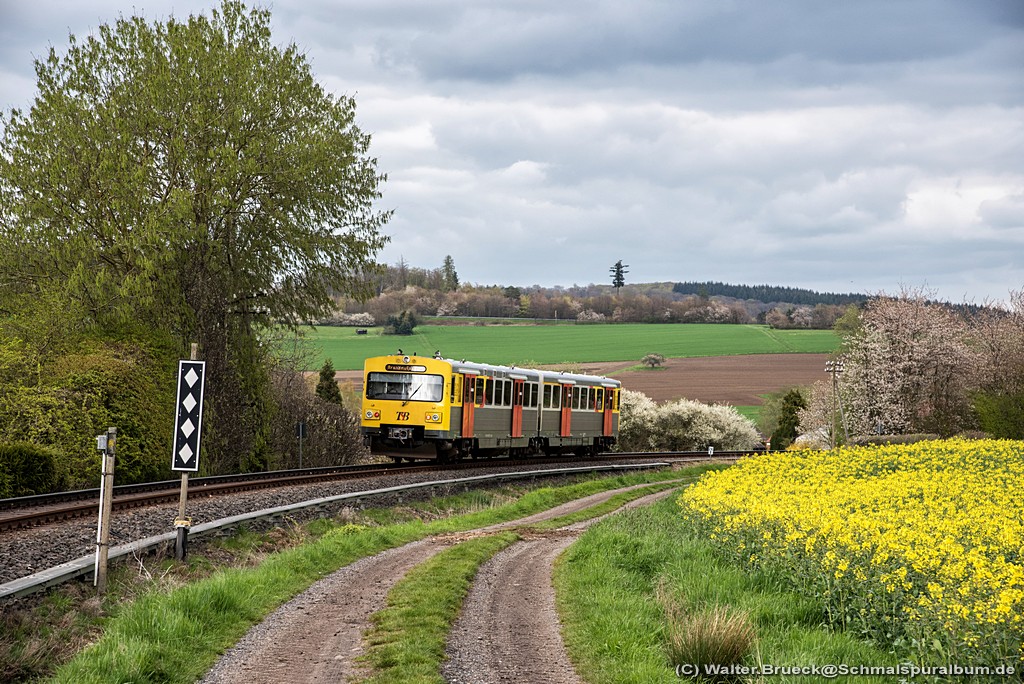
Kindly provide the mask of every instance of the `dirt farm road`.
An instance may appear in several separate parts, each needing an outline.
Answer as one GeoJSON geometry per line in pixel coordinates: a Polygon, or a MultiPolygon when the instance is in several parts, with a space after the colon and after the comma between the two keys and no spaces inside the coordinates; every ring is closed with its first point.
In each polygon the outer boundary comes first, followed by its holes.
{"type": "MultiPolygon", "coordinates": [[[[599,504],[625,489],[593,495],[523,519],[470,532],[418,541],[356,562],[319,581],[252,629],[235,647],[226,652],[203,680],[203,684],[254,683],[344,682],[357,680],[369,674],[355,660],[363,651],[362,634],[370,625],[369,616],[384,607],[387,593],[407,571],[447,547],[466,538],[556,517],[599,504]]],[[[580,683],[562,644],[551,579],[552,561],[594,521],[589,521],[546,533],[532,534],[496,555],[482,566],[449,639],[448,658],[443,671],[446,681],[459,684],[513,682],[580,683]]],[[[642,506],[669,495],[672,490],[636,499],[625,507],[642,506]]]]}

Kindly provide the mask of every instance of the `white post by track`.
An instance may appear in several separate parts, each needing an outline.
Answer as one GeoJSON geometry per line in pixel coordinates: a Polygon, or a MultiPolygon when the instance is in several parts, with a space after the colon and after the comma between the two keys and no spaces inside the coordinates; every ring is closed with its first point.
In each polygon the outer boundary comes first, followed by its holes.
{"type": "Polygon", "coordinates": [[[109,427],[106,434],[97,436],[97,447],[101,452],[101,475],[100,498],[95,562],[94,567],[94,584],[99,594],[105,594],[107,583],[107,569],[109,549],[110,523],[112,507],[115,455],[116,447],[116,427],[109,427]]]}

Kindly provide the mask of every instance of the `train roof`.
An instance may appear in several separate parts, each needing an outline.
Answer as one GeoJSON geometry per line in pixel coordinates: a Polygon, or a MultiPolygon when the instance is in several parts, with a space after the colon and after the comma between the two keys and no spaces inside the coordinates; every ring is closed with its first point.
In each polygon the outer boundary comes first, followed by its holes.
{"type": "Polygon", "coordinates": [[[583,384],[617,388],[622,386],[620,381],[604,376],[581,374],[499,365],[477,363],[464,360],[446,359],[457,372],[471,372],[497,374],[506,377],[542,382],[546,381],[570,384],[583,384]]]}

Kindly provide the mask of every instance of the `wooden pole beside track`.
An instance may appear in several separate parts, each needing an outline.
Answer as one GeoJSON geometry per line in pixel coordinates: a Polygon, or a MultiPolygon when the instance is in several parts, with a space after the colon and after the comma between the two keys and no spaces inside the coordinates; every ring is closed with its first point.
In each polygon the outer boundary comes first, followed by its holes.
{"type": "Polygon", "coordinates": [[[112,506],[116,439],[117,427],[109,427],[106,436],[106,447],[103,451],[100,495],[99,520],[96,561],[94,571],[94,585],[100,595],[105,594],[107,583],[107,569],[109,549],[110,521],[112,506]]]}

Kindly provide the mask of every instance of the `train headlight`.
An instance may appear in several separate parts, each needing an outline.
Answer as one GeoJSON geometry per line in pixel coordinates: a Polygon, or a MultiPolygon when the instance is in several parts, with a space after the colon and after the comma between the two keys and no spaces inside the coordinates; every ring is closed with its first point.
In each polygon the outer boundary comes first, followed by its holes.
{"type": "Polygon", "coordinates": [[[429,412],[425,414],[425,421],[432,423],[437,423],[441,422],[441,414],[434,412],[429,412]]]}
{"type": "Polygon", "coordinates": [[[368,420],[380,420],[380,412],[376,410],[367,410],[365,413],[365,418],[368,420]]]}

